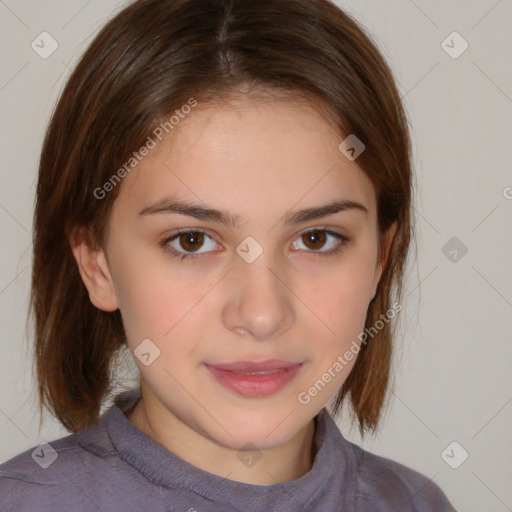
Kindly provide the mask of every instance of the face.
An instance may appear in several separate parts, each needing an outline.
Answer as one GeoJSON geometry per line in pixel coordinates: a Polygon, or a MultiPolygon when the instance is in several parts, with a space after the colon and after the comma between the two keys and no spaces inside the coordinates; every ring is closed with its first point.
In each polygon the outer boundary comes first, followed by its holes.
{"type": "Polygon", "coordinates": [[[366,175],[337,149],[342,139],[316,111],[298,104],[241,99],[222,106],[199,105],[124,178],[108,225],[107,259],[117,306],[121,311],[129,345],[150,398],[163,416],[178,419],[182,424],[219,445],[237,450],[249,441],[262,449],[285,443],[306,425],[338,391],[355,363],[355,358],[342,364],[338,360],[357,341],[380,276],[375,190],[366,175]],[[177,201],[216,212],[174,211],[177,201]],[[263,363],[278,359],[268,366],[235,366],[241,362],[263,363]],[[318,211],[320,207],[339,203],[337,209],[318,211]]]}

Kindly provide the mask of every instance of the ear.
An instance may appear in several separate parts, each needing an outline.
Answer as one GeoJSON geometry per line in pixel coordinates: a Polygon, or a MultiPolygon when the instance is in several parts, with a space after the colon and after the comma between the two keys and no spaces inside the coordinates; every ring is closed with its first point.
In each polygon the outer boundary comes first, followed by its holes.
{"type": "Polygon", "coordinates": [[[77,264],[82,279],[89,293],[89,297],[93,305],[102,310],[107,311],[115,311],[119,306],[107,260],[104,252],[101,247],[94,247],[86,233],[86,228],[81,228],[69,237],[70,245],[77,264]]]}
{"type": "Polygon", "coordinates": [[[374,299],[376,294],[378,285],[382,276],[383,270],[386,266],[392,242],[396,233],[397,229],[397,221],[395,221],[382,236],[379,246],[379,252],[376,266],[374,274],[374,278],[372,286],[372,300],[374,299]]]}

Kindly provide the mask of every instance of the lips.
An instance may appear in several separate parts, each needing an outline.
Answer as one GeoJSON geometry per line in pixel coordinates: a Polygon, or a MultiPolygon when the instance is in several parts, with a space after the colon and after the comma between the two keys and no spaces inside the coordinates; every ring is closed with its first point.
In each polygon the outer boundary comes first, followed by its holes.
{"type": "Polygon", "coordinates": [[[225,364],[213,364],[209,365],[219,369],[220,370],[232,371],[232,372],[249,374],[254,373],[268,373],[279,370],[290,368],[299,364],[299,362],[275,359],[272,359],[259,362],[251,361],[242,361],[225,364]]]}
{"type": "Polygon", "coordinates": [[[302,362],[287,361],[274,359],[259,362],[251,361],[239,361],[234,363],[209,365],[205,364],[206,369],[215,377],[216,381],[226,388],[240,395],[251,397],[262,397],[271,395],[279,391],[288,385],[291,381],[295,379],[303,366],[302,362]]]}

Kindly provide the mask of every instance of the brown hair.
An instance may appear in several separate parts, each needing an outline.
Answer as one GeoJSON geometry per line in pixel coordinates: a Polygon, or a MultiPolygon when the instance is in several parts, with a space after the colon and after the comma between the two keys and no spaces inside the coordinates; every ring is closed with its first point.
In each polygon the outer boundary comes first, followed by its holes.
{"type": "MultiPolygon", "coordinates": [[[[184,105],[192,96],[198,101],[219,101],[247,86],[298,98],[309,98],[323,105],[331,119],[335,119],[341,139],[353,133],[367,146],[356,162],[371,179],[377,194],[379,231],[381,236],[395,220],[398,226],[376,296],[369,306],[365,326],[371,328],[401,295],[403,276],[411,234],[411,176],[410,145],[407,122],[392,73],[374,44],[353,19],[328,0],[138,0],[123,9],[100,31],[81,58],[63,90],[46,133],[40,161],[34,221],[34,259],[30,307],[35,320],[35,356],[41,417],[44,404],[69,431],[76,432],[97,422],[101,406],[112,391],[113,363],[126,340],[119,310],[105,313],[92,305],[70,248],[69,235],[80,231],[93,246],[103,246],[110,211],[121,184],[100,199],[94,195],[144,142],[164,117],[184,105]]],[[[336,396],[335,415],[348,395],[362,434],[377,427],[388,389],[394,323],[387,321],[369,343],[363,343],[354,368],[336,396]]]]}

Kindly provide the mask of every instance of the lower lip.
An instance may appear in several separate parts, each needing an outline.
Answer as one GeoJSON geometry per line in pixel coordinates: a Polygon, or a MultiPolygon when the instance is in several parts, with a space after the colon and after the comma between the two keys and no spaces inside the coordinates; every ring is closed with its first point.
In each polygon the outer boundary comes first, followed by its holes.
{"type": "Polygon", "coordinates": [[[265,374],[256,374],[252,375],[233,372],[234,371],[223,370],[213,366],[205,365],[208,370],[215,376],[221,385],[243,396],[258,397],[264,397],[276,393],[283,388],[294,379],[304,364],[300,364],[273,372],[265,374]]]}

